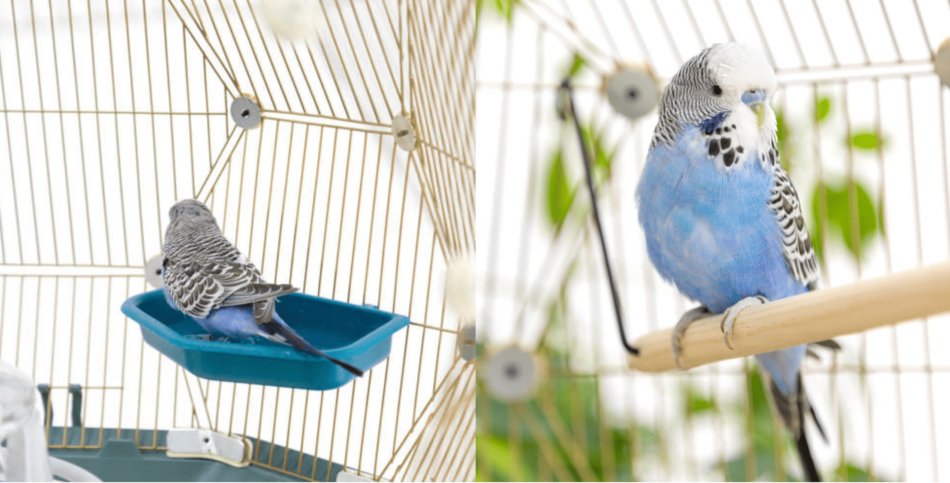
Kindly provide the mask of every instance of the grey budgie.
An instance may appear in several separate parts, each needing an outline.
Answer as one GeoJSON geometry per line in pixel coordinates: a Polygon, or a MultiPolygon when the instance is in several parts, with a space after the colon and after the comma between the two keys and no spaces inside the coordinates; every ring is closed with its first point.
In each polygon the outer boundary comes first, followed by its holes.
{"type": "Polygon", "coordinates": [[[177,203],[169,210],[170,222],[166,231],[163,250],[163,274],[165,298],[170,305],[189,316],[207,331],[229,337],[245,339],[259,337],[290,345],[299,350],[328,359],[353,374],[361,376],[362,371],[315,348],[287,325],[275,311],[275,297],[297,291],[290,284],[272,284],[265,281],[256,266],[225,238],[210,210],[200,201],[188,199],[177,203]]]}

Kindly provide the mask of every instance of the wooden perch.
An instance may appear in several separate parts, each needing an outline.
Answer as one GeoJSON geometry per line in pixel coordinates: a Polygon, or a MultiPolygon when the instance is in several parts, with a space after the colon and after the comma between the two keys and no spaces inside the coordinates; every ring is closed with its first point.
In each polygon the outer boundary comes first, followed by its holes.
{"type": "MultiPolygon", "coordinates": [[[[742,311],[736,320],[730,341],[735,350],[725,347],[720,326],[722,315],[716,315],[695,321],[686,332],[682,340],[683,351],[679,361],[685,369],[711,363],[829,339],[950,311],[950,261],[939,264],[854,283],[849,285],[821,290],[748,308],[742,311]]],[[[671,350],[671,328],[648,334],[633,343],[641,351],[639,356],[628,356],[628,367],[645,372],[660,372],[678,369],[671,350]]]]}

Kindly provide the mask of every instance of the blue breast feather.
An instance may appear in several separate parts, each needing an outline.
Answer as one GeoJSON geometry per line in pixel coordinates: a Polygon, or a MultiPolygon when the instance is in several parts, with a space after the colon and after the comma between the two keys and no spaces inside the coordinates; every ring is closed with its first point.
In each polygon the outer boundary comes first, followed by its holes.
{"type": "Polygon", "coordinates": [[[662,277],[675,285],[682,294],[705,305],[713,312],[720,313],[745,297],[760,295],[775,300],[806,292],[808,288],[793,278],[784,261],[780,228],[767,203],[773,181],[773,174],[764,170],[757,161],[759,154],[750,151],[747,162],[727,172],[717,168],[707,154],[707,146],[698,126],[683,129],[673,146],[659,145],[650,151],[637,191],[640,222],[645,232],[649,257],[662,277]]]}

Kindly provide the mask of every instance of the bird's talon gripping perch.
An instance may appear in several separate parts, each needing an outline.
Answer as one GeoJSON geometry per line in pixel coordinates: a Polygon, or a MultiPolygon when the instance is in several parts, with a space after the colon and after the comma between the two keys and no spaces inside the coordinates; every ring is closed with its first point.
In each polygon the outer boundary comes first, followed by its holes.
{"type": "Polygon", "coordinates": [[[730,307],[725,311],[721,326],[725,345],[731,350],[734,350],[729,340],[729,335],[732,334],[735,321],[741,311],[749,307],[760,305],[767,303],[768,299],[763,296],[757,296],[753,297],[747,297],[730,307]]]}
{"type": "Polygon", "coordinates": [[[723,330],[723,333],[724,343],[728,349],[733,350],[735,349],[731,346],[731,345],[728,337],[731,332],[731,330],[727,332],[723,330]]]}
{"type": "Polygon", "coordinates": [[[705,306],[701,306],[686,312],[677,323],[672,332],[672,348],[675,362],[680,369],[685,369],[680,362],[680,356],[683,350],[681,342],[687,328],[694,321],[711,314],[705,306]]]}

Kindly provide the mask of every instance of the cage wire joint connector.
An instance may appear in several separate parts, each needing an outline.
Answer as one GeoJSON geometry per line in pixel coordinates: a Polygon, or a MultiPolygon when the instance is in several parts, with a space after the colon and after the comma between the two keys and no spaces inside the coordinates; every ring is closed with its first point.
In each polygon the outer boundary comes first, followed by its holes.
{"type": "Polygon", "coordinates": [[[610,261],[602,226],[592,172],[590,154],[588,150],[580,124],[576,117],[576,112],[574,108],[573,93],[569,78],[565,78],[557,92],[556,105],[559,117],[566,122],[573,121],[585,170],[585,174],[592,205],[592,211],[600,242],[604,265],[611,291],[615,313],[622,344],[629,354],[638,357],[640,350],[629,343],[626,337],[619,295],[610,261]]]}
{"type": "Polygon", "coordinates": [[[417,139],[415,132],[415,127],[413,123],[411,115],[407,113],[403,113],[393,116],[391,130],[397,146],[405,151],[410,152],[416,147],[417,139]]]}
{"type": "Polygon", "coordinates": [[[232,119],[238,127],[248,130],[255,129],[261,124],[262,118],[262,109],[260,104],[256,98],[250,94],[242,94],[241,96],[234,99],[231,104],[230,109],[230,114],[232,119]]]}

